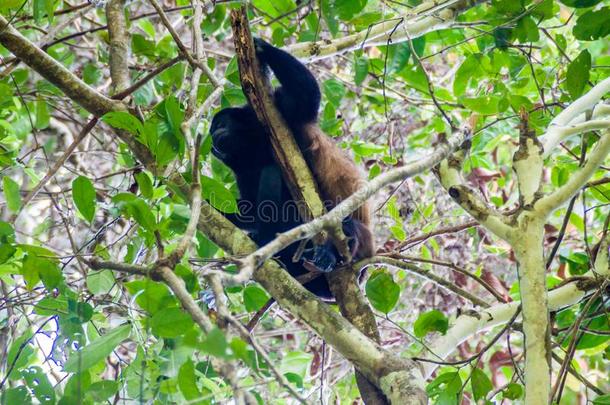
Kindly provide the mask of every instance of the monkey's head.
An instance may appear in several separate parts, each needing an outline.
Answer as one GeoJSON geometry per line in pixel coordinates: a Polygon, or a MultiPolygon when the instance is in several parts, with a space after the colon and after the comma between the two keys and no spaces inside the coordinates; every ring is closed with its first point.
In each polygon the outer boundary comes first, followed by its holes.
{"type": "Polygon", "coordinates": [[[263,130],[253,110],[248,106],[226,108],[220,111],[213,117],[210,129],[210,133],[213,143],[212,151],[215,156],[226,163],[233,156],[237,155],[241,151],[249,149],[252,152],[261,146],[257,144],[262,140],[255,135],[261,133],[263,130]]]}

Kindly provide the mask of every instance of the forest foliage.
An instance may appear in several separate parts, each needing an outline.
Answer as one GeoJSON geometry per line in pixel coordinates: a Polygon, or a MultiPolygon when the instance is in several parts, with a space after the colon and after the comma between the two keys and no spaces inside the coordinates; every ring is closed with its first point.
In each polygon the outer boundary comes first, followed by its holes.
{"type": "MultiPolygon", "coordinates": [[[[246,335],[234,322],[244,326],[267,305],[271,296],[258,282],[224,283],[219,295],[209,274],[239,272],[239,258],[224,250],[203,229],[187,234],[194,199],[188,194],[199,170],[202,202],[226,214],[236,213],[238,193],[232,172],[211,154],[210,120],[222,108],[245,104],[232,37],[230,11],[242,4],[230,1],[203,1],[199,16],[194,6],[201,1],[98,0],[76,4],[63,0],[2,0],[0,8],[0,112],[0,387],[2,404],[185,403],[221,403],[234,397],[237,387],[260,403],[330,402],[351,404],[361,398],[350,362],[293,312],[275,303],[246,335]],[[116,108],[98,114],[48,77],[65,73],[41,69],[12,53],[7,23],[116,108]],[[172,269],[187,296],[207,315],[203,322],[192,315],[171,283],[151,271],[165,257],[175,258],[172,269]],[[121,42],[110,40],[111,4],[118,4],[125,27],[121,42]],[[126,55],[124,82],[110,68],[118,63],[115,55],[126,55]],[[181,43],[169,31],[154,5],[160,5],[181,43]],[[96,266],[92,259],[117,263],[116,269],[96,266]],[[198,50],[192,33],[201,33],[203,48],[198,50]],[[195,65],[185,56],[182,45],[198,59],[195,65]],[[201,135],[197,158],[191,155],[201,135]],[[231,315],[225,320],[219,305],[231,315]]],[[[367,181],[423,158],[459,130],[472,129],[467,148],[460,162],[465,183],[492,209],[508,214],[522,208],[513,159],[524,129],[543,139],[555,117],[610,76],[610,8],[603,0],[512,0],[423,2],[416,0],[253,0],[247,3],[252,33],[302,58],[318,79],[322,93],[319,127],[359,164],[367,181]],[[382,24],[391,24],[380,34],[374,30],[382,24]],[[360,34],[353,44],[345,40],[360,34]]],[[[428,170],[379,189],[372,200],[379,259],[368,264],[362,291],[375,316],[382,347],[401,358],[423,358],[428,347],[448,332],[462,314],[520,300],[519,267],[513,246],[488,230],[480,219],[470,215],[438,181],[438,170],[428,170]]],[[[557,402],[610,404],[610,310],[607,275],[583,299],[551,312],[553,394],[557,402]]],[[[472,335],[438,366],[426,383],[425,392],[434,404],[522,402],[525,394],[523,321],[515,320],[472,335]]],[[[582,186],[545,220],[543,239],[546,287],[551,290],[590,275],[600,254],[608,251],[608,217],[610,213],[610,160],[608,153],[582,186]]],[[[610,137],[607,105],[591,126],[545,155],[540,193],[551,193],[569,183],[604,137],[610,137]]],[[[208,220],[203,210],[199,222],[208,220]]]]}

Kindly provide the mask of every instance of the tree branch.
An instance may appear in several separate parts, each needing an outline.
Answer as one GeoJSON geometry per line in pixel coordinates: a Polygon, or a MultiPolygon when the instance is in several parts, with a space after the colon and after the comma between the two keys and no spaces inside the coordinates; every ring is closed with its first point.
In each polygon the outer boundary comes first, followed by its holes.
{"type": "Polygon", "coordinates": [[[454,22],[454,18],[484,0],[451,0],[440,3],[430,0],[421,4],[405,15],[373,25],[367,29],[360,32],[330,41],[303,42],[289,46],[286,50],[295,56],[311,61],[332,56],[349,51],[366,47],[381,45],[387,45],[389,41],[394,44],[423,36],[427,33],[451,27],[454,22]],[[398,30],[398,27],[403,27],[403,30],[398,30]]]}
{"type": "Polygon", "coordinates": [[[452,158],[451,161],[447,160],[440,163],[437,174],[442,185],[447,190],[449,194],[458,204],[478,221],[482,225],[496,235],[505,240],[511,239],[512,226],[508,225],[503,215],[497,212],[478,197],[473,190],[463,184],[459,171],[461,163],[461,159],[452,158]]]}
{"type": "Polygon", "coordinates": [[[571,104],[553,119],[549,125],[543,141],[544,151],[544,157],[548,157],[553,150],[564,138],[564,128],[570,124],[576,124],[575,120],[582,114],[596,105],[610,90],[610,78],[607,78],[595,86],[585,94],[571,104]]]}
{"type": "MultiPolygon", "coordinates": [[[[59,62],[43,51],[13,28],[4,17],[0,15],[0,43],[21,60],[39,74],[66,94],[70,99],[78,104],[98,118],[111,111],[126,111],[126,107],[122,102],[108,98],[90,87],[59,62]]],[[[127,131],[115,130],[117,134],[122,141],[126,143],[139,160],[154,173],[156,172],[154,159],[147,148],[136,140],[127,131]]]]}
{"type": "Polygon", "coordinates": [[[436,275],[430,271],[421,268],[405,261],[385,256],[375,256],[370,258],[362,260],[356,263],[359,268],[380,263],[396,267],[421,276],[443,287],[461,297],[469,301],[475,305],[483,308],[487,308],[490,306],[487,302],[471,293],[455,285],[455,283],[448,281],[441,277],[436,275]]]}
{"type": "Polygon", "coordinates": [[[550,194],[541,198],[535,205],[535,209],[546,215],[559,207],[572,197],[575,193],[585,185],[589,179],[602,164],[607,156],[610,152],[610,130],[606,130],[598,141],[594,149],[589,155],[584,165],[574,173],[573,173],[565,184],[550,194]]]}
{"type": "Polygon", "coordinates": [[[121,102],[110,99],[99,93],[84,82],[52,57],[44,52],[13,28],[4,17],[0,14],[0,43],[21,60],[50,82],[59,88],[71,99],[93,114],[98,117],[110,111],[125,110],[125,106],[121,102]]]}
{"type": "MultiPolygon", "coordinates": [[[[432,360],[446,359],[457,349],[459,345],[475,334],[499,325],[505,324],[514,314],[522,303],[516,301],[509,303],[496,305],[476,313],[471,311],[461,314],[444,336],[441,337],[428,346],[430,353],[425,357],[432,360]]],[[[548,293],[548,303],[550,311],[556,311],[580,302],[589,292],[596,290],[602,281],[598,278],[592,277],[594,273],[588,272],[585,279],[567,284],[548,293]]],[[[429,378],[439,364],[427,363],[423,366],[425,378],[429,378]]]]}
{"type": "Polygon", "coordinates": [[[329,223],[334,223],[346,217],[362,205],[372,196],[386,185],[409,178],[435,166],[462,144],[469,134],[469,130],[462,130],[456,132],[452,138],[446,143],[436,147],[422,158],[418,159],[399,168],[393,169],[376,177],[365,185],[326,214],[311,221],[281,234],[275,239],[251,254],[242,260],[243,265],[239,273],[233,277],[235,282],[243,282],[249,279],[254,271],[260,264],[291,244],[297,241],[310,238],[322,230],[329,223]]]}
{"type": "Polygon", "coordinates": [[[128,58],[129,57],[128,46],[130,42],[130,38],[125,17],[125,0],[109,0],[106,6],[106,16],[108,25],[109,43],[109,59],[110,75],[112,79],[112,93],[116,93],[124,90],[129,87],[130,82],[128,58]]]}

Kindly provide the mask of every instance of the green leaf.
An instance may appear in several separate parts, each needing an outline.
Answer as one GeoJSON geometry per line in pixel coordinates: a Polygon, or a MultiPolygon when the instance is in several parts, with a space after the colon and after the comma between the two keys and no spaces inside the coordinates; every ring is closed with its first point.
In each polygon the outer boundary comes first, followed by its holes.
{"type": "Polygon", "coordinates": [[[400,71],[407,65],[408,61],[411,56],[411,46],[408,41],[389,46],[387,50],[391,57],[388,72],[396,72],[400,71]]]}
{"type": "Polygon", "coordinates": [[[604,7],[598,10],[590,10],[579,17],[573,29],[573,34],[576,39],[583,40],[594,40],[602,38],[610,34],[610,7],[604,7]]]}
{"type": "Polygon", "coordinates": [[[346,90],[343,84],[337,80],[333,79],[328,79],[323,84],[323,90],[326,97],[334,106],[339,107],[341,100],[344,97],[346,90]]]}
{"type": "Polygon", "coordinates": [[[19,187],[17,183],[7,176],[3,177],[3,191],[8,209],[13,212],[19,211],[21,204],[21,197],[19,187]]]}
{"type": "Polygon", "coordinates": [[[216,245],[208,238],[201,232],[197,232],[196,236],[197,240],[197,255],[202,258],[212,258],[219,249],[217,245],[216,245]]]}
{"type": "Polygon", "coordinates": [[[118,381],[104,380],[92,383],[86,390],[87,395],[92,397],[91,398],[98,403],[105,402],[109,398],[117,393],[119,386],[118,381]]]}
{"type": "Polygon", "coordinates": [[[130,294],[135,297],[136,303],[144,310],[152,314],[157,312],[162,309],[175,305],[175,299],[171,296],[167,287],[164,283],[156,282],[146,279],[148,280],[136,280],[125,283],[125,285],[130,294]]]}
{"type": "Polygon", "coordinates": [[[289,372],[284,374],[287,380],[288,381],[296,386],[301,389],[303,388],[303,379],[300,375],[293,373],[289,372]]]}
{"type": "Polygon", "coordinates": [[[255,285],[250,285],[243,289],[243,294],[244,304],[248,312],[253,312],[257,311],[263,307],[267,302],[269,298],[268,294],[261,288],[255,285]]]}
{"type": "Polygon", "coordinates": [[[108,356],[118,345],[129,337],[131,332],[131,324],[125,324],[112,330],[104,335],[99,337],[80,350],[71,354],[64,365],[64,371],[76,373],[87,370],[108,356]]]}
{"type": "Polygon", "coordinates": [[[167,115],[168,120],[172,129],[176,133],[181,133],[180,126],[182,122],[184,117],[184,113],[181,108],[180,104],[178,100],[175,96],[169,96],[165,101],[165,111],[167,115]]]}
{"type": "Polygon", "coordinates": [[[117,204],[126,215],[132,218],[141,226],[149,232],[154,232],[157,228],[156,218],[150,208],[144,200],[130,193],[119,193],[112,198],[112,201],[117,204]]]}
{"type": "Polygon", "coordinates": [[[209,332],[202,344],[202,350],[212,355],[212,356],[225,358],[229,357],[228,344],[222,330],[215,328],[209,332]]]}
{"type": "Polygon", "coordinates": [[[41,368],[37,366],[32,366],[21,371],[21,375],[30,389],[41,404],[55,404],[55,392],[53,386],[50,382],[45,371],[41,368]]]}
{"type": "Polygon", "coordinates": [[[200,391],[197,386],[197,383],[194,364],[191,359],[187,359],[180,368],[178,374],[178,385],[185,399],[190,403],[197,404],[206,402],[196,400],[202,396],[200,391]]]}
{"type": "Polygon", "coordinates": [[[369,157],[379,153],[382,153],[386,151],[387,147],[383,145],[378,145],[374,143],[368,142],[358,142],[351,145],[353,151],[358,155],[364,157],[369,157]]]}
{"type": "Polygon", "coordinates": [[[92,319],[93,313],[93,307],[89,303],[85,302],[80,302],[73,299],[68,299],[68,316],[65,318],[69,318],[71,322],[77,322],[81,324],[87,322],[92,319]]]}
{"type": "Polygon", "coordinates": [[[112,111],[114,112],[109,112],[102,116],[102,120],[114,128],[126,130],[137,137],[137,139],[143,142],[145,138],[144,133],[144,128],[142,123],[139,119],[127,112],[121,111],[112,111]]]}
{"type": "Polygon", "coordinates": [[[33,3],[33,16],[36,22],[39,23],[41,22],[43,15],[44,17],[45,5],[45,0],[34,0],[33,3]]]}
{"type": "Polygon", "coordinates": [[[474,368],[472,372],[471,379],[471,385],[473,394],[476,401],[480,399],[484,399],[489,392],[493,389],[492,383],[488,376],[484,372],[484,371],[478,368],[474,368]]]}
{"type": "Polygon", "coordinates": [[[503,392],[503,398],[509,399],[512,400],[516,400],[522,397],[524,392],[523,386],[519,384],[515,383],[509,383],[506,388],[503,392]]]}
{"type": "Polygon", "coordinates": [[[321,0],[320,5],[321,12],[323,17],[327,24],[327,26],[332,36],[334,37],[338,34],[339,30],[339,26],[338,17],[335,8],[333,3],[332,5],[332,0],[321,0]]]}
{"type": "Polygon", "coordinates": [[[536,24],[531,16],[525,16],[518,21],[517,26],[514,31],[517,37],[521,43],[531,42],[535,42],[539,40],[539,32],[538,28],[536,24]]]}
{"type": "Polygon", "coordinates": [[[573,99],[577,99],[582,93],[587,82],[588,83],[591,66],[591,55],[588,50],[584,49],[569,65],[567,71],[566,86],[569,93],[573,99]]]}
{"type": "Polygon", "coordinates": [[[11,345],[6,358],[6,364],[12,365],[12,370],[9,375],[12,379],[20,374],[20,370],[29,365],[35,354],[31,340],[32,336],[31,331],[27,330],[20,335],[16,337],[11,345]]]}
{"type": "Polygon", "coordinates": [[[72,194],[75,205],[83,217],[90,223],[93,221],[95,215],[96,205],[96,193],[92,183],[87,177],[79,176],[72,183],[72,194]]]}
{"type": "Polygon", "coordinates": [[[561,166],[556,166],[552,167],[551,175],[551,179],[552,183],[555,187],[559,187],[566,183],[570,179],[571,172],[568,168],[561,166]]]}
{"type": "Polygon", "coordinates": [[[549,19],[555,16],[559,11],[559,6],[555,4],[554,0],[543,0],[537,4],[537,6],[531,8],[532,16],[536,17],[540,17],[542,20],[549,19]]]}
{"type": "Polygon", "coordinates": [[[237,202],[233,194],[225,188],[224,184],[216,180],[206,176],[202,176],[201,181],[203,197],[215,208],[224,213],[234,213],[238,212],[237,202]]]}
{"type": "Polygon", "coordinates": [[[40,280],[39,268],[38,264],[43,260],[33,255],[27,254],[23,261],[23,265],[21,269],[21,273],[24,279],[26,285],[28,289],[32,290],[36,286],[40,280]]]}
{"type": "Polygon", "coordinates": [[[50,119],[50,115],[48,109],[48,103],[43,100],[36,100],[36,122],[35,127],[38,129],[46,129],[49,125],[50,119]]]}
{"type": "Polygon", "coordinates": [[[498,113],[499,109],[499,104],[501,100],[499,96],[491,95],[486,96],[472,97],[460,97],[459,99],[461,103],[469,109],[484,115],[492,115],[498,113]]]}
{"type": "MultiPolygon", "coordinates": [[[[57,263],[55,261],[43,258],[36,258],[35,262],[38,269],[38,273],[43,283],[48,290],[50,290],[58,286],[63,278],[61,270],[57,263]]],[[[28,257],[33,258],[30,254],[28,257]]],[[[24,264],[25,267],[25,261],[24,264]]]]}
{"type": "Polygon", "coordinates": [[[400,241],[404,241],[406,238],[406,232],[403,227],[401,223],[398,223],[390,227],[390,230],[392,234],[396,239],[400,241]]]}
{"type": "Polygon", "coordinates": [[[481,58],[484,56],[480,54],[472,54],[464,60],[456,72],[453,85],[453,91],[456,97],[463,95],[471,78],[475,81],[477,77],[481,75],[481,58]]]}
{"type": "Polygon", "coordinates": [[[599,201],[604,204],[610,203],[610,184],[603,184],[599,185],[593,186],[587,189],[595,199],[599,201]]]}
{"type": "Polygon", "coordinates": [[[247,100],[241,88],[229,88],[225,89],[222,95],[223,107],[227,104],[230,106],[241,105],[247,102],[247,100]]]}
{"type": "Polygon", "coordinates": [[[150,199],[153,197],[153,185],[149,175],[144,172],[140,172],[135,174],[135,178],[141,193],[145,198],[150,199]]]}
{"type": "Polygon", "coordinates": [[[427,333],[432,332],[439,332],[443,334],[447,332],[449,323],[448,320],[443,313],[437,310],[433,310],[428,312],[421,314],[415,322],[414,325],[414,332],[415,336],[419,338],[423,338],[427,333]]]}
{"type": "Polygon", "coordinates": [[[338,15],[340,19],[347,21],[351,19],[355,15],[364,9],[367,3],[367,0],[334,0],[334,8],[338,15]]]}
{"type": "Polygon", "coordinates": [[[89,63],[84,66],[83,71],[83,79],[86,83],[90,85],[94,85],[98,83],[103,76],[103,72],[93,63],[89,63]]]}
{"type": "Polygon", "coordinates": [[[374,11],[362,13],[358,15],[351,19],[350,19],[349,23],[354,25],[354,30],[359,31],[364,30],[371,26],[376,24],[383,19],[383,13],[380,11],[374,11]]]}
{"type": "Polygon", "coordinates": [[[157,336],[164,338],[174,338],[184,334],[193,328],[194,323],[190,315],[179,308],[165,308],[155,313],[151,320],[151,328],[153,333],[157,336]]]}
{"type": "Polygon", "coordinates": [[[45,0],[44,3],[45,10],[48,18],[50,24],[53,20],[56,4],[60,4],[54,0],[45,0]]]}
{"type": "Polygon", "coordinates": [[[0,222],[0,242],[5,243],[13,243],[15,240],[15,232],[12,225],[7,222],[1,221],[0,222]]]}
{"type": "Polygon", "coordinates": [[[1,237],[0,239],[0,264],[6,263],[16,252],[16,248],[12,245],[1,240],[1,237]]]}
{"type": "Polygon", "coordinates": [[[462,381],[460,376],[458,372],[448,372],[439,375],[432,381],[427,385],[426,390],[429,396],[434,396],[438,395],[442,393],[449,394],[453,396],[459,394],[462,390],[462,381]]]}
{"type": "Polygon", "coordinates": [[[591,333],[587,333],[583,334],[582,338],[578,342],[576,348],[579,350],[589,349],[601,346],[606,344],[606,342],[610,341],[610,335],[608,334],[610,331],[610,326],[608,322],[608,317],[605,315],[601,316],[595,317],[592,321],[588,323],[588,328],[594,331],[601,331],[602,334],[591,333]]]}
{"type": "Polygon", "coordinates": [[[2,0],[2,2],[0,2],[0,10],[3,10],[18,9],[24,4],[24,0],[2,0]]]}
{"type": "MultiPolygon", "coordinates": [[[[414,65],[410,65],[403,69],[400,74],[407,84],[411,86],[417,90],[425,94],[429,94],[428,79],[425,73],[422,68],[418,63],[414,65]]],[[[438,92],[441,88],[436,89],[438,92]]],[[[438,93],[437,96],[438,99],[438,93]]]]}
{"type": "Polygon", "coordinates": [[[571,276],[577,276],[585,274],[589,269],[589,257],[587,254],[579,252],[574,252],[568,256],[560,255],[559,259],[562,264],[567,263],[569,272],[571,276]]]}
{"type": "Polygon", "coordinates": [[[598,397],[593,400],[593,405],[610,405],[610,394],[605,394],[607,395],[602,395],[598,397]]]}
{"type": "Polygon", "coordinates": [[[254,0],[253,3],[257,8],[259,8],[272,17],[277,17],[294,9],[295,5],[292,0],[254,0]]]}
{"type": "Polygon", "coordinates": [[[42,316],[57,315],[64,315],[68,314],[68,301],[64,296],[60,296],[56,298],[51,296],[47,296],[39,301],[35,304],[34,309],[35,313],[42,316]]]}
{"type": "MultiPolygon", "coordinates": [[[[30,395],[28,389],[24,386],[16,386],[18,387],[4,389],[0,396],[0,403],[5,404],[28,404],[32,403],[30,395]]],[[[4,5],[0,5],[1,10],[4,5]]]]}
{"type": "Polygon", "coordinates": [[[358,86],[362,84],[368,73],[368,59],[365,57],[356,57],[354,64],[354,83],[358,86]]]}
{"type": "Polygon", "coordinates": [[[155,57],[156,46],[155,42],[146,38],[140,34],[133,34],[131,41],[131,48],[135,55],[140,55],[150,57],[155,57]]]}
{"type": "Polygon", "coordinates": [[[400,293],[400,287],[394,281],[391,275],[383,271],[379,271],[372,275],[367,282],[365,289],[367,297],[374,308],[386,314],[390,312],[395,306],[397,304],[400,293]]]}
{"type": "Polygon", "coordinates": [[[510,0],[492,0],[492,4],[495,9],[501,14],[515,14],[521,11],[523,7],[521,2],[514,1],[510,0]]]}
{"type": "Polygon", "coordinates": [[[509,94],[509,102],[510,106],[513,110],[515,113],[519,113],[521,110],[521,108],[525,108],[527,112],[533,108],[533,103],[526,97],[519,95],[515,95],[511,94],[510,96],[509,94]]]}
{"type": "Polygon", "coordinates": [[[88,272],[86,280],[87,287],[90,292],[95,295],[101,295],[109,293],[112,288],[116,283],[116,280],[112,271],[108,270],[102,270],[100,271],[88,272]]]}
{"type": "Polygon", "coordinates": [[[601,2],[603,1],[601,0],[560,0],[561,2],[567,6],[575,8],[587,8],[592,7],[601,2]]]}

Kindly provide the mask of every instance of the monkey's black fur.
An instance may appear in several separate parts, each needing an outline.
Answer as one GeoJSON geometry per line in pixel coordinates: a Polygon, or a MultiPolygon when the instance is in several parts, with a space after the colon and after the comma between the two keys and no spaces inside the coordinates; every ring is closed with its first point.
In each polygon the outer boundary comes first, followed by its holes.
{"type": "MultiPolygon", "coordinates": [[[[250,232],[251,236],[259,245],[263,245],[275,238],[276,234],[286,231],[302,223],[296,205],[282,176],[281,169],[275,162],[269,135],[248,104],[241,107],[226,108],[215,115],[210,130],[213,141],[213,154],[233,170],[241,196],[239,203],[240,214],[226,216],[237,226],[250,232]]],[[[275,104],[291,131],[316,179],[327,208],[331,208],[356,190],[359,179],[356,166],[320,131],[316,124],[321,95],[316,79],[308,69],[291,55],[259,39],[255,39],[257,58],[263,69],[270,67],[282,86],[274,90],[275,104]]],[[[297,277],[308,272],[303,265],[303,259],[323,273],[332,271],[341,260],[335,248],[329,243],[306,250],[299,262],[293,262],[298,242],[279,252],[278,258],[291,275],[297,277]]],[[[344,221],[342,225],[356,260],[373,254],[372,236],[368,228],[370,222],[368,208],[364,206],[344,221]]],[[[322,297],[331,298],[331,293],[325,277],[318,277],[305,285],[309,290],[322,297]]]]}

